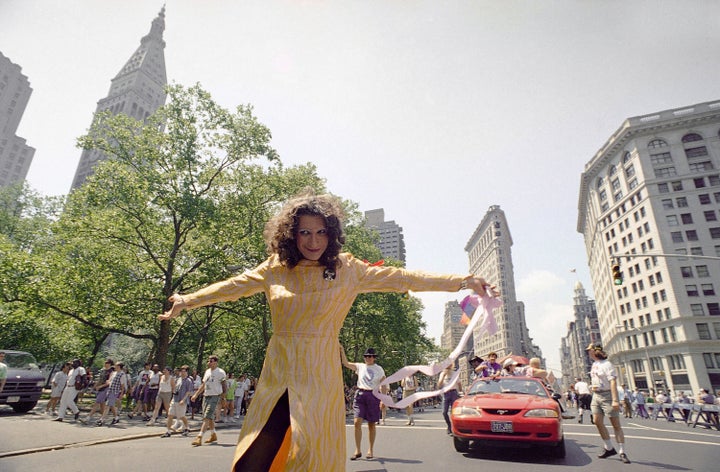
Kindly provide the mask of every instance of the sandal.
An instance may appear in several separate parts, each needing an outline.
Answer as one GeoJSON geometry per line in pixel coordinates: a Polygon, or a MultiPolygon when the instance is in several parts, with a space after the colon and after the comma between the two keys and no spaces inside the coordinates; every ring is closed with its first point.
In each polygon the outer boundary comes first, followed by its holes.
{"type": "Polygon", "coordinates": [[[357,454],[353,454],[349,459],[353,461],[361,457],[363,455],[360,453],[355,453],[357,454]]]}
{"type": "Polygon", "coordinates": [[[368,459],[372,459],[374,458],[373,454],[367,454],[366,457],[368,459]]]}

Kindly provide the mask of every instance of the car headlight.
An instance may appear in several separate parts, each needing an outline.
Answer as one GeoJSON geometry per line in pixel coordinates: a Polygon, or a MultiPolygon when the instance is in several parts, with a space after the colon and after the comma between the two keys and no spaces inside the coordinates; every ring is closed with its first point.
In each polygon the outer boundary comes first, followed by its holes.
{"type": "Polygon", "coordinates": [[[536,417],[555,418],[559,417],[558,411],[551,409],[533,409],[524,414],[525,417],[536,417]]]}
{"type": "Polygon", "coordinates": [[[481,416],[481,412],[477,409],[464,406],[460,406],[456,407],[453,407],[451,412],[453,416],[481,416]]]}

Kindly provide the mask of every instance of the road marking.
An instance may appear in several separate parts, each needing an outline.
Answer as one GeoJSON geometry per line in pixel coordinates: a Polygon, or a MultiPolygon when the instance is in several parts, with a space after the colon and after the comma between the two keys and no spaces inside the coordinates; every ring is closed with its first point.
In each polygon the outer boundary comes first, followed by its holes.
{"type": "MultiPolygon", "coordinates": [[[[707,445],[714,446],[720,446],[720,443],[716,442],[700,441],[696,440],[678,439],[671,438],[649,437],[635,436],[626,434],[624,438],[628,438],[642,440],[658,441],[671,442],[675,442],[685,444],[707,445]]],[[[571,432],[565,431],[565,436],[578,436],[599,437],[598,432],[592,433],[585,433],[571,432]]]]}

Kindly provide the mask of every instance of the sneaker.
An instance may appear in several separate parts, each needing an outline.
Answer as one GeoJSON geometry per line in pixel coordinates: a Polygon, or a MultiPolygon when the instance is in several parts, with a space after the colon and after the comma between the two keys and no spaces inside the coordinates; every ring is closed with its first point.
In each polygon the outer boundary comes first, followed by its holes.
{"type": "Polygon", "coordinates": [[[217,442],[217,437],[216,433],[212,433],[209,439],[205,441],[206,444],[211,443],[217,442]]]}
{"type": "Polygon", "coordinates": [[[111,423],[111,425],[114,425],[119,423],[119,418],[114,418],[111,423]]]}
{"type": "Polygon", "coordinates": [[[133,419],[134,417],[135,416],[131,413],[128,413],[127,415],[129,419],[133,419]]]}
{"type": "Polygon", "coordinates": [[[603,459],[617,454],[616,450],[613,448],[609,450],[605,449],[604,449],[602,454],[598,455],[598,458],[602,458],[603,459]]]}
{"type": "Polygon", "coordinates": [[[583,418],[581,415],[578,420],[578,423],[581,424],[583,423],[583,418]]]}
{"type": "Polygon", "coordinates": [[[182,431],[181,435],[185,437],[187,437],[189,435],[190,431],[189,429],[186,429],[182,431]]]}
{"type": "Polygon", "coordinates": [[[202,442],[202,438],[201,436],[197,436],[195,440],[190,444],[193,446],[201,446],[202,442]]]}
{"type": "Polygon", "coordinates": [[[80,415],[80,411],[78,411],[78,412],[74,414],[74,419],[77,421],[78,420],[80,415]]]}
{"type": "Polygon", "coordinates": [[[55,418],[51,421],[62,422],[63,422],[63,418],[62,417],[58,417],[56,418],[55,418]]]}
{"type": "Polygon", "coordinates": [[[97,426],[101,426],[103,425],[103,421],[102,420],[98,420],[97,422],[96,420],[96,424],[97,426]]]}
{"type": "Polygon", "coordinates": [[[167,438],[171,437],[171,433],[170,431],[166,431],[161,437],[162,438],[167,438]]]}
{"type": "Polygon", "coordinates": [[[630,464],[631,462],[625,453],[621,453],[620,456],[621,461],[626,464],[630,464]]]}

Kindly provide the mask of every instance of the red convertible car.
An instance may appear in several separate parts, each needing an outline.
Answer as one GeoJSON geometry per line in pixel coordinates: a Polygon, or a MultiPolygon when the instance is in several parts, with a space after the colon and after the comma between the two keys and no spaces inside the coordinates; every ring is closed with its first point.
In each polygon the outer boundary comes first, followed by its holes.
{"type": "Polygon", "coordinates": [[[528,377],[510,376],[494,379],[479,379],[471,386],[466,395],[455,401],[451,411],[451,422],[455,449],[459,452],[468,452],[471,442],[480,445],[520,447],[540,446],[549,451],[554,457],[561,458],[565,457],[565,448],[560,405],[540,380],[528,377]]]}

